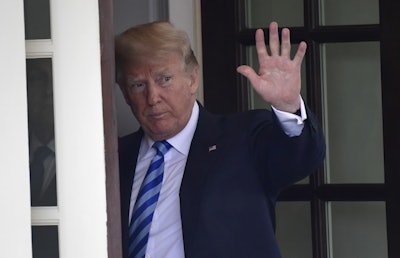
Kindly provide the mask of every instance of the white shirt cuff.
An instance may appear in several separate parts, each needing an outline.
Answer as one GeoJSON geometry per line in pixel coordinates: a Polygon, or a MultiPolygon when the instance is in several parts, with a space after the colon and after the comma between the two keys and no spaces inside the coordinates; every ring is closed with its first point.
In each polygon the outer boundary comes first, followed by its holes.
{"type": "Polygon", "coordinates": [[[301,96],[300,97],[300,108],[301,116],[299,116],[295,114],[283,111],[281,111],[271,106],[281,124],[283,131],[290,137],[299,136],[301,133],[304,127],[304,122],[307,118],[307,116],[304,102],[301,96]]]}

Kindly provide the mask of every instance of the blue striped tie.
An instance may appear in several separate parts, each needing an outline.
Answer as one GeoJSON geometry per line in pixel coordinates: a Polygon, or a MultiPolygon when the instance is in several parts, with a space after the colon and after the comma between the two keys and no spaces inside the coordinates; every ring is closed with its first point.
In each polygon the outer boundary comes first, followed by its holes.
{"type": "Polygon", "coordinates": [[[156,142],[152,145],[158,151],[152,160],[139,191],[133,211],[129,231],[129,258],[141,258],[145,256],[149,233],[154,211],[156,207],[162,185],[164,168],[164,154],[172,147],[167,141],[156,142]]]}

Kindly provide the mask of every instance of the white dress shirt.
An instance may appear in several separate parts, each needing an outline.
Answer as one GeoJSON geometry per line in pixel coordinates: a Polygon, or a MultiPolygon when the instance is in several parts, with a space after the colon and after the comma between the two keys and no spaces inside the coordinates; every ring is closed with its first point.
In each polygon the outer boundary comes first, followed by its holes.
{"type": "MultiPolygon", "coordinates": [[[[164,155],[164,174],[163,183],[157,205],[154,213],[146,251],[146,257],[157,258],[184,258],[184,252],[182,228],[181,221],[179,192],[188,155],[191,143],[188,139],[192,139],[196,128],[199,115],[199,106],[195,102],[189,122],[183,130],[175,136],[167,140],[173,147],[164,155]]],[[[151,146],[155,142],[146,136],[142,140],[139,152],[138,157],[134,180],[132,188],[130,204],[129,221],[131,221],[132,211],[142,182],[153,157],[157,153],[151,146]]],[[[290,136],[299,135],[303,128],[303,122],[306,118],[306,114],[303,100],[301,100],[301,117],[290,113],[280,111],[273,108],[286,134],[290,136]]]]}

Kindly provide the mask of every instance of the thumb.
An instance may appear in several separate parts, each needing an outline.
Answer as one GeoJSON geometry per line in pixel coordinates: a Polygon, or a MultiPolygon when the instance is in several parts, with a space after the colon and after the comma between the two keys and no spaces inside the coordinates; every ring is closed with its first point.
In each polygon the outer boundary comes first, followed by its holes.
{"type": "Polygon", "coordinates": [[[259,78],[258,74],[254,71],[254,69],[249,66],[245,65],[240,65],[242,66],[237,67],[237,72],[241,74],[247,78],[253,85],[256,85],[259,78]]]}

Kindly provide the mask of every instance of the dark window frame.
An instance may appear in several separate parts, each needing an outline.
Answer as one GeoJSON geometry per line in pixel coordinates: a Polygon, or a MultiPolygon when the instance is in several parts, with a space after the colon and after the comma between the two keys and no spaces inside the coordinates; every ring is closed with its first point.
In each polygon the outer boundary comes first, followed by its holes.
{"type": "MultiPolygon", "coordinates": [[[[319,26],[318,7],[318,0],[304,0],[304,12],[305,22],[303,27],[291,28],[292,43],[297,43],[301,40],[306,40],[308,47],[306,58],[307,99],[308,105],[322,122],[322,116],[320,60],[320,44],[329,42],[380,41],[381,47],[381,66],[384,156],[385,168],[385,184],[326,184],[324,180],[324,170],[322,166],[310,179],[310,184],[292,186],[282,193],[280,197],[281,201],[311,201],[313,241],[313,258],[322,258],[327,257],[326,222],[325,203],[329,201],[385,201],[386,207],[388,254],[389,258],[400,257],[400,224],[398,220],[400,216],[400,163],[397,158],[397,150],[400,145],[400,123],[396,118],[396,111],[400,110],[400,78],[398,74],[398,63],[400,59],[400,37],[398,31],[400,27],[400,2],[393,0],[379,0],[380,24],[345,26],[319,26]]],[[[245,46],[254,45],[254,29],[245,28],[245,0],[201,0],[202,16],[204,101],[205,106],[209,111],[217,113],[233,113],[248,110],[248,90],[244,78],[237,74],[236,67],[246,62],[245,46]]],[[[268,38],[268,28],[263,28],[265,31],[268,38]]]]}

